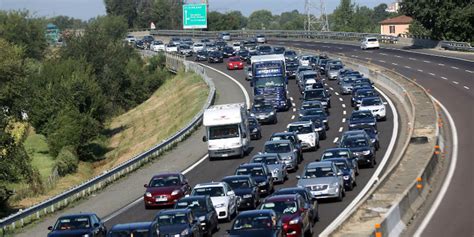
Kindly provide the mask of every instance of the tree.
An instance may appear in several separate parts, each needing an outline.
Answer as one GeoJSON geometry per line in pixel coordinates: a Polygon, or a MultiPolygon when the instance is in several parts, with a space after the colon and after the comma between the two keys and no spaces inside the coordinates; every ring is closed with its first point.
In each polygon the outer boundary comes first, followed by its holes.
{"type": "Polygon", "coordinates": [[[107,14],[110,15],[117,16],[121,16],[125,18],[127,22],[128,26],[128,28],[133,28],[135,22],[137,18],[137,0],[104,0],[105,5],[107,14]]]}
{"type": "Polygon", "coordinates": [[[271,12],[267,10],[257,10],[259,11],[255,11],[249,16],[248,21],[248,25],[246,26],[250,29],[260,29],[265,30],[263,29],[268,29],[270,25],[273,21],[273,16],[271,12]]]}
{"type": "Polygon", "coordinates": [[[234,11],[227,13],[222,13],[214,11],[211,11],[208,16],[208,29],[212,31],[235,30],[242,29],[246,24],[246,19],[242,14],[240,11],[234,11]]]}
{"type": "Polygon", "coordinates": [[[82,19],[77,19],[72,17],[64,16],[57,16],[47,20],[47,21],[56,25],[60,30],[71,29],[82,29],[86,27],[87,23],[81,20],[82,19]]]}
{"type": "Polygon", "coordinates": [[[339,5],[334,11],[332,15],[331,27],[329,28],[335,31],[353,31],[354,29],[352,28],[353,24],[353,18],[355,5],[350,1],[352,0],[341,0],[339,5]]]}
{"type": "Polygon", "coordinates": [[[297,10],[294,10],[290,12],[284,12],[280,15],[279,20],[279,25],[281,29],[286,30],[303,30],[304,28],[305,21],[305,17],[304,15],[299,13],[297,10]]]}
{"type": "Polygon", "coordinates": [[[401,12],[411,17],[429,31],[431,38],[439,40],[446,40],[467,41],[469,42],[474,41],[474,17],[474,4],[470,1],[457,1],[453,0],[437,1],[404,0],[401,4],[401,12]]]}

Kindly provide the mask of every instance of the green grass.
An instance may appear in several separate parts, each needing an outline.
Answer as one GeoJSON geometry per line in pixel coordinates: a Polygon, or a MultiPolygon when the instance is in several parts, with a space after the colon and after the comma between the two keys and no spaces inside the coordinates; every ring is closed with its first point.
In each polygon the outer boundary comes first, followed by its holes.
{"type": "Polygon", "coordinates": [[[38,170],[43,180],[44,181],[48,179],[52,172],[54,165],[54,159],[49,153],[49,149],[46,140],[45,136],[40,134],[31,133],[26,139],[24,143],[24,147],[28,154],[32,159],[32,166],[38,170]]]}

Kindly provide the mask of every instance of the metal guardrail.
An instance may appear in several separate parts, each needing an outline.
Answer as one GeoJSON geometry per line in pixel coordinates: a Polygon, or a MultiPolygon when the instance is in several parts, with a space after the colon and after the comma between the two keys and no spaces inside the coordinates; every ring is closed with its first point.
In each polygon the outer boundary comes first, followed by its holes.
{"type": "Polygon", "coordinates": [[[183,140],[195,130],[201,124],[204,111],[207,108],[213,103],[215,97],[216,91],[213,81],[207,75],[203,67],[192,62],[185,61],[182,57],[166,54],[166,65],[170,67],[170,70],[175,72],[182,69],[194,72],[201,76],[209,87],[209,94],[206,103],[198,114],[194,116],[192,120],[183,128],[171,136],[152,148],[120,164],[116,167],[101,174],[88,181],[85,182],[43,202],[11,215],[0,220],[0,233],[3,237],[8,231],[23,227],[27,224],[39,219],[43,216],[68,206],[68,204],[85,197],[105,187],[109,184],[115,181],[126,174],[132,172],[146,163],[157,157],[164,152],[172,148],[177,143],[183,140]]]}

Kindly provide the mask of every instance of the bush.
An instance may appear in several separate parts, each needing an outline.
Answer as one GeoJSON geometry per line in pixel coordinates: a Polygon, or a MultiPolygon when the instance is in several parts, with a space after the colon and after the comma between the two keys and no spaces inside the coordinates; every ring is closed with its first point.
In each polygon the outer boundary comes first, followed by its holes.
{"type": "Polygon", "coordinates": [[[68,174],[73,173],[77,170],[79,160],[72,146],[66,146],[61,149],[57,157],[56,158],[55,169],[57,169],[58,173],[60,176],[64,176],[68,174]]]}

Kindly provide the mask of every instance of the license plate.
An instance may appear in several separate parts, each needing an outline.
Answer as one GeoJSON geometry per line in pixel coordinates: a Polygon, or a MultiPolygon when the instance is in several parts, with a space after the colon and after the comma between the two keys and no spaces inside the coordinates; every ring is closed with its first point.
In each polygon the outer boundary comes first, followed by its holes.
{"type": "Polygon", "coordinates": [[[238,68],[238,66],[236,65],[234,65],[234,68],[238,68]]]}
{"type": "Polygon", "coordinates": [[[156,200],[158,202],[163,202],[168,200],[167,197],[157,197],[156,200]]]}

